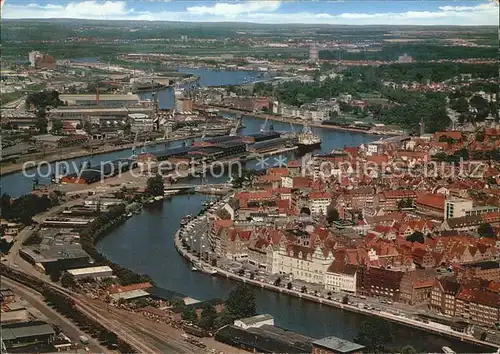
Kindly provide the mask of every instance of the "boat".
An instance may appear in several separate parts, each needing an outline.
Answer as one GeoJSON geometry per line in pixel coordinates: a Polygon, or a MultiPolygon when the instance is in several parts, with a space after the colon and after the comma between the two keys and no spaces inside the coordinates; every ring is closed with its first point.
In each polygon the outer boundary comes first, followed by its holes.
{"type": "Polygon", "coordinates": [[[306,153],[311,152],[320,148],[321,147],[322,139],[318,136],[312,133],[311,129],[305,124],[303,131],[297,135],[297,146],[300,153],[306,153]]]}
{"type": "Polygon", "coordinates": [[[443,353],[448,354],[454,354],[457,353],[450,348],[446,346],[443,346],[442,349],[443,353]]]}
{"type": "Polygon", "coordinates": [[[214,268],[207,266],[202,265],[204,264],[198,263],[193,263],[192,269],[193,268],[195,268],[195,270],[200,271],[206,274],[213,275],[217,274],[217,270],[214,268]]]}
{"type": "Polygon", "coordinates": [[[127,214],[127,218],[129,218],[133,216],[133,214],[134,213],[130,212],[127,214]]]}
{"type": "Polygon", "coordinates": [[[191,271],[197,271],[198,269],[194,264],[194,262],[191,268],[191,271]]]}
{"type": "Polygon", "coordinates": [[[164,196],[157,196],[155,197],[154,198],[155,201],[160,201],[164,199],[164,196]]]}

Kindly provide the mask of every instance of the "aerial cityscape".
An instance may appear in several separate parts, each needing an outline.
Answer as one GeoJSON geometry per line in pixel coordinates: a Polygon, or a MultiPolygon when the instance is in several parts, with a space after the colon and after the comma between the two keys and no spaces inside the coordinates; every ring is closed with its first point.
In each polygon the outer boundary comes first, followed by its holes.
{"type": "Polygon", "coordinates": [[[0,300],[1,305],[1,353],[301,353],[324,354],[371,353],[500,353],[500,116],[499,1],[261,1],[203,1],[1,0],[0,300]]]}

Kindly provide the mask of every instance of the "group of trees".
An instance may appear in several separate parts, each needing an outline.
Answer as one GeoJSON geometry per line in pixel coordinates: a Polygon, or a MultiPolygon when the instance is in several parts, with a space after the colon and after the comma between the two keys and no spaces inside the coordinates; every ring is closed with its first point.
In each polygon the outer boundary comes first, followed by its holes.
{"type": "Polygon", "coordinates": [[[495,232],[491,224],[487,223],[482,223],[478,228],[478,234],[482,237],[493,238],[497,237],[496,236],[495,232]]]}
{"type": "Polygon", "coordinates": [[[0,202],[1,214],[4,219],[12,221],[17,221],[29,226],[32,222],[32,217],[37,214],[45,211],[58,204],[58,198],[56,194],[51,194],[51,196],[43,195],[41,197],[34,194],[27,194],[13,200],[8,194],[3,194],[0,198],[0,202]]]}
{"type": "MultiPolygon", "coordinates": [[[[488,58],[496,58],[496,52],[494,47],[469,47],[465,52],[462,46],[446,46],[435,43],[390,43],[383,45],[380,51],[343,52],[327,50],[319,52],[319,58],[329,60],[337,60],[340,53],[343,60],[366,60],[389,61],[396,61],[400,55],[406,53],[415,60],[422,61],[427,61],[445,59],[488,58]]],[[[421,63],[424,64],[433,64],[431,63],[421,63]]]]}
{"type": "Polygon", "coordinates": [[[339,214],[337,210],[334,206],[335,205],[331,205],[327,207],[326,218],[327,222],[331,224],[333,222],[339,220],[339,214]]]}
{"type": "Polygon", "coordinates": [[[164,194],[164,182],[162,177],[158,174],[157,176],[151,177],[147,180],[147,185],[145,191],[146,195],[154,197],[159,196],[163,196],[164,194]]]}
{"type": "MultiPolygon", "coordinates": [[[[459,113],[459,123],[479,123],[484,121],[490,114],[497,120],[499,119],[499,109],[498,102],[492,100],[491,102],[479,95],[467,90],[458,90],[451,93],[449,97],[450,99],[450,108],[451,108],[459,113]]],[[[496,91],[491,87],[487,93],[492,94],[498,97],[498,91],[496,91]]]]}
{"type": "Polygon", "coordinates": [[[225,325],[233,323],[234,320],[253,316],[256,314],[256,309],[255,296],[253,290],[249,285],[240,282],[229,294],[225,302],[225,307],[223,311],[219,313],[217,313],[214,307],[209,302],[205,302],[202,306],[200,316],[198,317],[194,308],[185,306],[183,301],[173,301],[172,305],[175,307],[184,307],[182,314],[182,319],[197,325],[203,329],[209,331],[216,330],[225,325]]]}
{"type": "Polygon", "coordinates": [[[397,205],[398,209],[400,209],[413,208],[414,205],[413,200],[414,199],[409,198],[405,199],[398,200],[397,205]]]}
{"type": "Polygon", "coordinates": [[[451,125],[451,120],[447,114],[446,109],[446,96],[441,93],[428,92],[424,93],[419,93],[386,89],[384,94],[392,101],[398,104],[388,109],[382,109],[378,114],[374,114],[374,119],[386,124],[396,125],[409,130],[417,132],[420,128],[420,121],[423,120],[426,132],[433,132],[446,130],[451,125]]]}
{"type": "Polygon", "coordinates": [[[48,122],[46,116],[47,110],[57,107],[64,104],[59,98],[59,93],[54,90],[46,90],[38,92],[32,93],[27,96],[26,103],[26,108],[30,110],[33,108],[37,117],[36,126],[40,133],[47,133],[47,126],[48,122]]]}

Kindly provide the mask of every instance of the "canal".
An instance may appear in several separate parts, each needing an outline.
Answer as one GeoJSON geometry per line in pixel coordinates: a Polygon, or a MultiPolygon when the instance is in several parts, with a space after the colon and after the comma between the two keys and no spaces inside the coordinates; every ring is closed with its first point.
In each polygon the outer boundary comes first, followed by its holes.
{"type": "MultiPolygon", "coordinates": [[[[190,271],[190,266],[177,252],[173,245],[173,238],[182,217],[188,214],[196,215],[207,197],[202,195],[184,195],[174,197],[155,207],[143,210],[98,243],[97,248],[112,261],[137,272],[150,275],[158,286],[178,292],[200,300],[215,298],[225,298],[236,284],[234,281],[190,271]]],[[[255,288],[258,313],[269,313],[274,316],[276,325],[317,338],[332,335],[351,340],[356,336],[360,325],[366,316],[338,309],[265,290],[255,288]]],[[[413,345],[417,350],[429,352],[440,352],[442,346],[448,346],[460,352],[485,352],[481,348],[454,340],[398,325],[393,325],[395,338],[393,346],[399,348],[405,345],[413,345]]],[[[327,152],[347,146],[356,146],[379,138],[367,135],[314,128],[312,130],[323,138],[322,151],[327,152]]],[[[16,197],[30,192],[32,187],[32,177],[26,177],[20,172],[1,177],[2,191],[16,197]]],[[[200,83],[208,85],[237,84],[248,78],[250,74],[239,74],[229,73],[196,71],[200,79],[200,83]],[[222,81],[216,81],[225,75],[222,81]]],[[[88,161],[93,165],[98,165],[102,162],[131,156],[130,149],[116,152],[71,160],[78,169],[81,162],[88,161]]],[[[243,134],[258,132],[263,124],[262,120],[245,116],[243,134]]],[[[173,103],[172,90],[168,89],[159,93],[161,106],[165,108],[171,107],[173,103]]],[[[288,131],[292,129],[289,124],[272,122],[275,131],[288,131]]],[[[50,182],[48,177],[42,177],[49,167],[46,166],[36,173],[42,185],[50,182]]],[[[217,179],[209,177],[207,182],[221,182],[227,180],[227,175],[217,179]]],[[[165,143],[147,148],[150,151],[165,149],[165,143]]],[[[175,147],[183,145],[181,141],[169,143],[166,147],[175,147]]],[[[255,166],[255,162],[249,162],[247,167],[251,168],[255,166]]],[[[294,131],[300,130],[301,126],[294,126],[294,131]]],[[[195,184],[200,180],[190,180],[195,184]]]]}

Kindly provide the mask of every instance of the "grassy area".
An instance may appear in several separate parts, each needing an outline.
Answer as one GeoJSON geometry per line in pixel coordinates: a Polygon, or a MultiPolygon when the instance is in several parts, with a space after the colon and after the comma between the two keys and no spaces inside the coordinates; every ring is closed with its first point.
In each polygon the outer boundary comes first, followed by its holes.
{"type": "Polygon", "coordinates": [[[3,106],[2,107],[10,102],[11,102],[18,99],[31,92],[36,92],[42,90],[45,86],[45,84],[35,84],[28,86],[25,90],[21,90],[9,93],[1,94],[0,97],[0,106],[3,106]]]}

